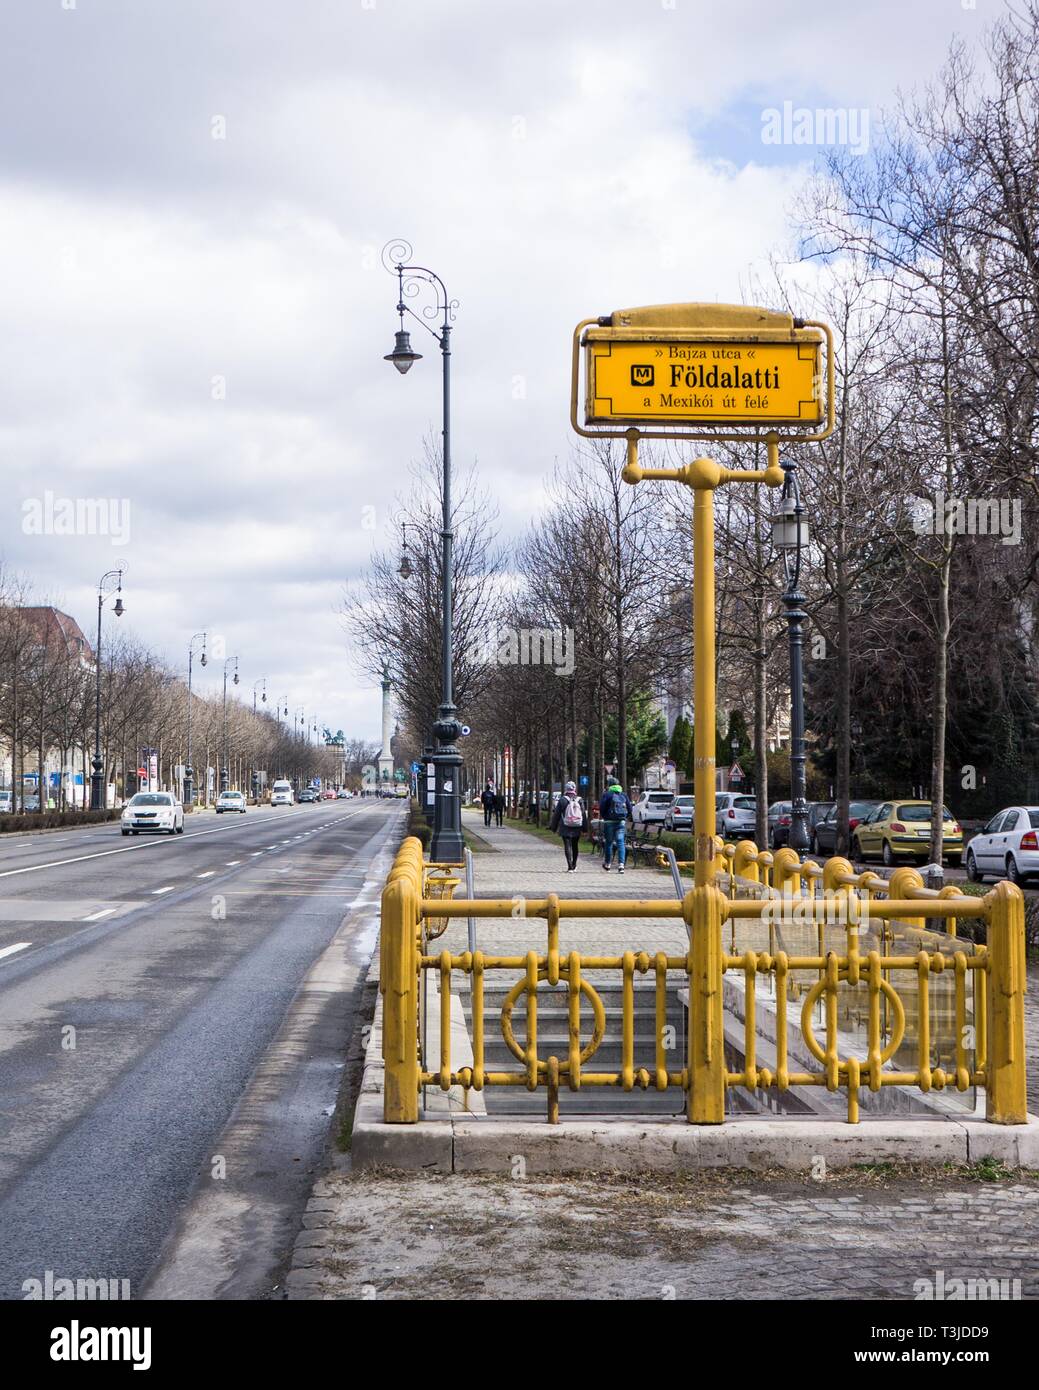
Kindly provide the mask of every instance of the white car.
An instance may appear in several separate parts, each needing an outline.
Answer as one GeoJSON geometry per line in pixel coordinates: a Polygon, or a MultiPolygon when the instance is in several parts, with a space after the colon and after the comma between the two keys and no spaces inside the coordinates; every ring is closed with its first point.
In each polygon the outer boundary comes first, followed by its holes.
{"type": "Polygon", "coordinates": [[[123,809],[121,817],[121,832],[124,836],[132,834],[136,835],[142,831],[163,832],[170,834],[182,834],[184,827],[184,813],[182,804],[170,792],[139,792],[133,796],[123,809]]]}
{"type": "Polygon", "coordinates": [[[220,814],[224,812],[238,812],[245,814],[247,807],[246,798],[241,791],[229,790],[219,794],[216,805],[216,813],[220,814]]]}
{"type": "Polygon", "coordinates": [[[1000,810],[980,832],[968,842],[964,860],[968,879],[979,883],[986,875],[1008,879],[1020,885],[1030,876],[1039,876],[1039,807],[1016,806],[1000,810]]]}
{"type": "Polygon", "coordinates": [[[273,782],[271,793],[271,806],[294,805],[294,798],[291,783],[283,778],[273,782]]]}
{"type": "Polygon", "coordinates": [[[755,832],[756,824],[756,798],[745,794],[725,792],[716,794],[716,834],[725,837],[752,838],[755,832]]]}
{"type": "Polygon", "coordinates": [[[664,791],[643,791],[632,806],[632,821],[635,828],[645,828],[652,825],[663,825],[668,811],[676,798],[672,793],[664,791]]]}

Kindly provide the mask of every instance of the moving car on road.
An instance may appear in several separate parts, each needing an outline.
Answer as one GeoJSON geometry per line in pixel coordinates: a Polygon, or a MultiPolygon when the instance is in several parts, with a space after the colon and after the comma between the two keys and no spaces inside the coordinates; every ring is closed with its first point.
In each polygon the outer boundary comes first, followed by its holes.
{"type": "Polygon", "coordinates": [[[753,837],[756,827],[756,797],[737,793],[725,792],[716,794],[716,834],[727,838],[731,837],[748,838],[753,837]]]}
{"type": "Polygon", "coordinates": [[[693,827],[694,815],[694,797],[690,795],[680,795],[675,797],[673,802],[667,809],[664,819],[665,828],[672,831],[691,831],[693,827]]]}
{"type": "Polygon", "coordinates": [[[220,814],[224,812],[239,812],[244,814],[247,808],[245,796],[241,791],[229,790],[220,793],[216,805],[216,813],[220,814]]]}
{"type": "Polygon", "coordinates": [[[291,784],[286,778],[273,781],[271,793],[271,806],[286,805],[290,806],[295,803],[291,784]]]}
{"type": "MultiPolygon", "coordinates": [[[[879,855],[886,866],[894,866],[900,857],[910,857],[922,863],[930,858],[931,808],[929,801],[908,800],[883,802],[859,823],[851,836],[852,856],[862,859],[879,855]]],[[[963,848],[963,832],[949,810],[943,806],[942,847],[943,856],[952,865],[960,864],[963,848]]]]}
{"type": "Polygon", "coordinates": [[[124,836],[144,831],[183,834],[184,822],[183,806],[171,792],[139,792],[133,796],[123,809],[121,820],[121,831],[124,836]]]}
{"type": "Polygon", "coordinates": [[[981,831],[970,840],[966,849],[965,863],[967,875],[971,881],[979,882],[987,875],[1008,878],[1019,886],[1032,876],[1039,876],[1039,806],[1018,806],[1003,809],[996,814],[981,831]]]}
{"type": "Polygon", "coordinates": [[[306,787],[299,793],[298,800],[300,804],[317,802],[320,799],[319,794],[314,788],[306,787]]]}

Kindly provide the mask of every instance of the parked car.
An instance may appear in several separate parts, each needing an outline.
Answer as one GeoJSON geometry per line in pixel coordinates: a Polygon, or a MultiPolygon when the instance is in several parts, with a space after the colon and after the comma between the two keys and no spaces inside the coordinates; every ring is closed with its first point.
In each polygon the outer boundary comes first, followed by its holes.
{"type": "Polygon", "coordinates": [[[220,793],[216,805],[216,813],[232,812],[245,813],[247,808],[246,798],[242,792],[234,790],[228,790],[220,793]]]}
{"type": "MultiPolygon", "coordinates": [[[[886,866],[894,866],[900,857],[910,857],[925,863],[930,855],[931,807],[928,801],[908,800],[883,802],[860,822],[851,836],[852,853],[860,859],[879,855],[886,866]]],[[[963,831],[947,808],[943,807],[942,847],[944,856],[950,864],[960,864],[963,848],[963,831]]]]}
{"type": "Polygon", "coordinates": [[[675,797],[672,803],[667,809],[664,820],[665,828],[672,831],[691,832],[693,828],[694,818],[694,797],[690,795],[680,795],[675,797]]]}
{"type": "Polygon", "coordinates": [[[11,791],[7,790],[0,790],[0,813],[9,813],[13,811],[13,795],[11,791]]]}
{"type": "Polygon", "coordinates": [[[1031,877],[1039,876],[1039,806],[1018,806],[1003,809],[995,815],[981,831],[970,840],[966,848],[965,863],[968,878],[975,882],[981,881],[986,875],[1007,878],[1020,885],[1031,877]]]}
{"type": "Polygon", "coordinates": [[[271,806],[287,805],[294,805],[294,798],[291,783],[285,779],[278,779],[273,782],[271,792],[271,806]]]}
{"type": "MultiPolygon", "coordinates": [[[[816,821],[810,832],[811,847],[812,853],[818,855],[835,853],[837,836],[837,803],[827,803],[828,808],[820,819],[816,821]]],[[[849,835],[863,819],[880,804],[874,801],[857,800],[849,802],[849,835]]]]}
{"type": "Polygon", "coordinates": [[[756,826],[756,797],[738,793],[725,792],[716,794],[716,834],[725,837],[749,838],[753,836],[756,826]]]}
{"type": "Polygon", "coordinates": [[[35,793],[24,794],[22,800],[22,809],[26,812],[38,812],[41,808],[39,795],[35,793]]]}
{"type": "Polygon", "coordinates": [[[767,832],[769,847],[774,850],[788,843],[792,818],[792,801],[780,801],[774,803],[768,808],[767,817],[767,832]]]}
{"type": "Polygon", "coordinates": [[[633,803],[632,810],[632,823],[634,828],[644,830],[651,826],[663,825],[668,811],[675,798],[672,793],[661,791],[643,791],[633,803]]]}
{"type": "Polygon", "coordinates": [[[319,793],[313,788],[307,787],[301,790],[297,799],[300,804],[317,802],[319,799],[319,793]]]}
{"type": "Polygon", "coordinates": [[[163,832],[170,834],[182,834],[184,826],[184,813],[182,804],[170,792],[138,792],[128,801],[121,814],[121,835],[136,835],[142,831],[163,832]]]}

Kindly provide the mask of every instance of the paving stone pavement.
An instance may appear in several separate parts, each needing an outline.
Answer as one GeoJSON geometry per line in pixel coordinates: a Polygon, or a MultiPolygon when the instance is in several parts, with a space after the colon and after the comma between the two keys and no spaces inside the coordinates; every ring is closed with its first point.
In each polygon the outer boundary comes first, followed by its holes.
{"type": "Polygon", "coordinates": [[[330,1175],[315,1187],[284,1292],[291,1299],[772,1299],[913,1299],[944,1278],[1007,1280],[998,1293],[1030,1299],[1039,1297],[1039,1181],[1032,1175],[991,1183],[928,1170],[907,1176],[841,1175],[827,1182],[711,1173],[674,1177],[623,1175],[585,1179],[520,1179],[359,1173],[330,1175]]]}

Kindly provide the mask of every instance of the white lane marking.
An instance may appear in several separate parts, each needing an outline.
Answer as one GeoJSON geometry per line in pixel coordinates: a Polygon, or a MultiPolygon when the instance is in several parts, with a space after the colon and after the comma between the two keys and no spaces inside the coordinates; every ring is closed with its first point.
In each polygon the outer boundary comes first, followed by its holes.
{"type": "Polygon", "coordinates": [[[0,958],[6,957],[31,946],[32,942],[19,942],[0,950],[0,958]]]}
{"type": "MultiPolygon", "coordinates": [[[[4,878],[88,861],[97,858],[132,852],[139,852],[155,848],[165,844],[169,850],[169,840],[164,838],[149,841],[139,845],[97,852],[65,859],[0,871],[0,878],[4,878]]],[[[178,843],[183,844],[195,838],[228,832],[229,827],[221,826],[208,830],[185,833],[178,843]]],[[[364,812],[359,810],[339,818],[345,821],[364,812]]],[[[277,849],[277,845],[268,848],[277,849]]]]}
{"type": "Polygon", "coordinates": [[[195,876],[199,879],[204,879],[215,875],[215,871],[207,871],[198,874],[195,876]]]}
{"type": "Polygon", "coordinates": [[[174,885],[171,885],[152,890],[152,895],[160,895],[168,892],[173,891],[174,885]]]}
{"type": "MultiPolygon", "coordinates": [[[[79,865],[89,859],[106,859],[111,855],[133,855],[145,849],[156,849],[163,845],[170,849],[170,841],[165,837],[160,839],[146,841],[144,845],[127,845],[121,849],[99,849],[91,855],[76,855],[71,859],[50,859],[43,865],[26,865],[20,869],[0,869],[0,878],[12,878],[19,873],[39,873],[39,869],[64,869],[64,865],[79,865]]],[[[210,830],[198,830],[186,831],[179,841],[174,840],[174,844],[185,844],[190,840],[199,840],[205,835],[225,835],[233,826],[217,826],[210,830]]],[[[271,849],[278,848],[271,844],[271,849]]]]}
{"type": "Polygon", "coordinates": [[[239,860],[233,861],[226,861],[226,866],[231,867],[238,866],[243,861],[239,860]]]}
{"type": "Polygon", "coordinates": [[[260,857],[264,851],[256,851],[252,852],[250,857],[260,857]]]}
{"type": "Polygon", "coordinates": [[[98,920],[117,911],[116,908],[103,909],[85,917],[81,920],[89,922],[98,920]]]}

